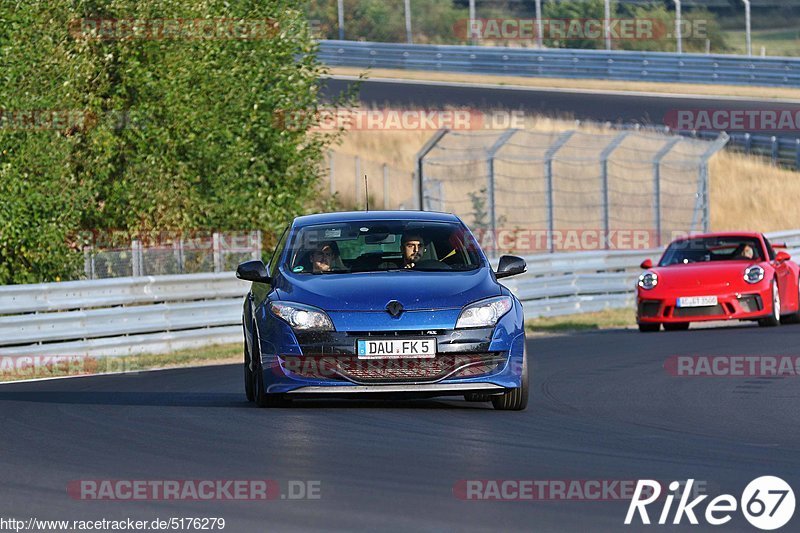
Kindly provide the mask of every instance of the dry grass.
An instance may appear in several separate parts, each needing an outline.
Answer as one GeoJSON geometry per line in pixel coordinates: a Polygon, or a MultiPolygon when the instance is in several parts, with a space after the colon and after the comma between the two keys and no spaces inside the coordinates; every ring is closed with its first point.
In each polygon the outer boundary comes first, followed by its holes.
{"type": "MultiPolygon", "coordinates": [[[[559,88],[596,90],[650,92],[657,93],[747,97],[759,100],[772,99],[789,99],[800,100],[800,89],[773,87],[760,87],[666,83],[601,80],[590,80],[528,77],[495,75],[382,69],[368,70],[369,78],[395,78],[432,81],[458,82],[480,84],[512,85],[536,88],[559,88]]],[[[331,75],[358,76],[365,69],[346,67],[332,67],[331,75]]]]}
{"type": "Polygon", "coordinates": [[[242,362],[242,344],[215,345],[199,348],[188,349],[162,354],[145,354],[114,357],[56,358],[51,362],[42,357],[41,364],[28,363],[16,368],[0,368],[0,382],[82,375],[95,375],[109,373],[142,371],[147,370],[228,364],[242,362]]]}
{"type": "MultiPolygon", "coordinates": [[[[775,167],[763,159],[725,151],[717,154],[712,160],[710,168],[711,228],[718,231],[731,230],[774,231],[793,228],[798,225],[795,205],[800,196],[800,173],[775,167]]],[[[406,174],[392,179],[390,185],[390,197],[402,202],[413,196],[411,173],[415,165],[415,155],[432,133],[428,131],[373,131],[348,131],[335,151],[343,154],[358,155],[366,159],[378,160],[403,170],[406,174]]],[[[577,128],[574,121],[538,117],[526,117],[525,130],[539,133],[554,133],[577,128]]],[[[582,136],[584,144],[594,137],[601,143],[601,136],[610,136],[616,133],[597,126],[580,125],[579,131],[589,135],[582,136]]],[[[372,175],[380,175],[378,169],[369,170],[371,186],[376,198],[381,198],[383,183],[373,183],[372,175]]],[[[682,171],[679,166],[670,171],[667,158],[661,176],[676,178],[682,171]],[[668,172],[679,173],[669,177],[668,172]]],[[[352,169],[337,168],[337,174],[351,175],[352,169]]],[[[631,158],[637,147],[631,144],[625,157],[631,158]]],[[[644,164],[641,171],[650,174],[650,167],[644,164]]],[[[353,191],[353,184],[347,183],[347,191],[353,191]]],[[[575,209],[579,209],[579,199],[575,198],[575,209]]],[[[362,170],[366,171],[369,166],[365,163],[362,170]]],[[[523,214],[527,208],[520,206],[523,214]]],[[[642,144],[642,151],[649,149],[642,144]]],[[[560,152],[565,157],[570,155],[560,152]]]]}
{"type": "Polygon", "coordinates": [[[711,225],[714,230],[733,230],[774,231],[797,228],[800,224],[797,205],[800,200],[800,173],[772,166],[764,159],[749,157],[743,154],[723,152],[713,159],[710,166],[711,225]]]}
{"type": "Polygon", "coordinates": [[[623,308],[619,309],[609,309],[597,312],[575,314],[553,317],[543,317],[527,320],[524,325],[529,333],[569,333],[579,331],[587,331],[603,329],[632,327],[636,325],[635,311],[631,308],[623,308]]]}

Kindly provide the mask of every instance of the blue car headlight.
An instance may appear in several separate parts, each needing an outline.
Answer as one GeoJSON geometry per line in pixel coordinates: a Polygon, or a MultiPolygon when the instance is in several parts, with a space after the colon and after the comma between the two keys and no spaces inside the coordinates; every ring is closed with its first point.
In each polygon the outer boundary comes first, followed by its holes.
{"type": "Polygon", "coordinates": [[[270,307],[273,314],[287,323],[295,330],[308,331],[334,331],[333,323],[328,315],[320,309],[307,305],[291,302],[271,302],[270,307]]]}
{"type": "Polygon", "coordinates": [[[500,296],[481,300],[468,305],[463,308],[456,323],[456,329],[465,328],[486,327],[495,326],[500,318],[511,310],[513,306],[512,298],[508,296],[500,296]]]}

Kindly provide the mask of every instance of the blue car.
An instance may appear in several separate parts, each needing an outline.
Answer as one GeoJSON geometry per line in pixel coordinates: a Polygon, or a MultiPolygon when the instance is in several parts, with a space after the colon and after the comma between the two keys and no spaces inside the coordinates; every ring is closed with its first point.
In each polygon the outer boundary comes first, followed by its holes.
{"type": "Polygon", "coordinates": [[[503,255],[495,273],[470,231],[455,214],[409,211],[380,211],[319,214],[298,217],[282,234],[268,264],[255,260],[238,265],[237,278],[253,282],[243,309],[244,349],[244,381],[247,398],[260,406],[283,406],[298,398],[367,396],[390,397],[462,396],[468,401],[491,402],[497,410],[524,410],[528,401],[528,379],[523,310],[519,300],[496,280],[526,271],[524,259],[503,255]]]}

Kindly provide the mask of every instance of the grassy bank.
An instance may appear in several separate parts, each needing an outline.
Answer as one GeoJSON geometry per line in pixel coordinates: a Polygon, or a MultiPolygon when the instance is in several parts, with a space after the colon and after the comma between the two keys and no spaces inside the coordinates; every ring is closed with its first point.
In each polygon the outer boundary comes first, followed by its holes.
{"type": "Polygon", "coordinates": [[[610,309],[598,312],[567,315],[556,317],[543,317],[532,319],[526,321],[526,331],[533,333],[563,333],[635,326],[635,312],[631,307],[621,309],[610,309]]]}
{"type": "Polygon", "coordinates": [[[72,356],[62,357],[33,356],[29,358],[1,358],[0,371],[0,382],[30,379],[36,379],[69,376],[139,371],[154,369],[173,368],[234,363],[242,361],[242,348],[240,344],[230,344],[183,350],[165,354],[146,354],[116,357],[76,357],[72,356]]]}

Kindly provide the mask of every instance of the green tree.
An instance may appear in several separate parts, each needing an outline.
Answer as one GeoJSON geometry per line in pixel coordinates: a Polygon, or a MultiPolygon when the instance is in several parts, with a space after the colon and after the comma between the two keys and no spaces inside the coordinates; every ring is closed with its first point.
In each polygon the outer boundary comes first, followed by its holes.
{"type": "MultiPolygon", "coordinates": [[[[654,35],[652,39],[623,40],[618,42],[618,49],[646,51],[666,51],[673,52],[677,50],[677,42],[675,36],[675,11],[661,5],[651,6],[631,6],[628,12],[630,17],[653,21],[654,35]]],[[[710,40],[711,52],[720,53],[729,49],[724,34],[715,15],[706,9],[696,8],[682,12],[683,48],[685,52],[704,52],[706,47],[706,40],[710,40]]]]}
{"type": "Polygon", "coordinates": [[[0,5],[0,101],[7,117],[28,110],[70,110],[85,118],[65,127],[30,128],[0,124],[0,283],[19,283],[73,276],[81,260],[75,236],[80,229],[120,229],[136,232],[144,230],[258,229],[273,233],[294,216],[317,206],[317,179],[324,149],[336,136],[311,132],[315,120],[297,121],[298,127],[287,127],[281,117],[301,114],[312,117],[319,107],[319,77],[325,70],[317,61],[307,19],[294,0],[107,0],[31,0],[0,5]],[[197,39],[197,34],[173,34],[167,38],[91,38],[82,19],[132,19],[157,24],[162,19],[181,19],[187,28],[191,19],[206,19],[215,30],[197,39]],[[251,29],[247,39],[226,32],[226,20],[251,29]]]}
{"type": "MultiPolygon", "coordinates": [[[[542,10],[543,19],[570,21],[587,20],[604,20],[604,0],[588,0],[580,2],[557,0],[543,3],[542,10]]],[[[550,48],[566,48],[595,49],[604,47],[604,41],[603,37],[596,39],[581,38],[560,39],[548,38],[545,28],[543,45],[550,48]]]]}
{"type": "MultiPolygon", "coordinates": [[[[346,40],[361,40],[381,42],[406,42],[404,0],[344,0],[344,16],[345,36],[346,40]]],[[[456,27],[457,22],[468,17],[468,9],[456,7],[451,0],[411,0],[413,40],[417,43],[447,43],[462,42],[462,36],[457,34],[456,27]]],[[[306,7],[309,19],[318,26],[320,38],[339,39],[337,2],[329,0],[308,0],[306,7]]]]}

